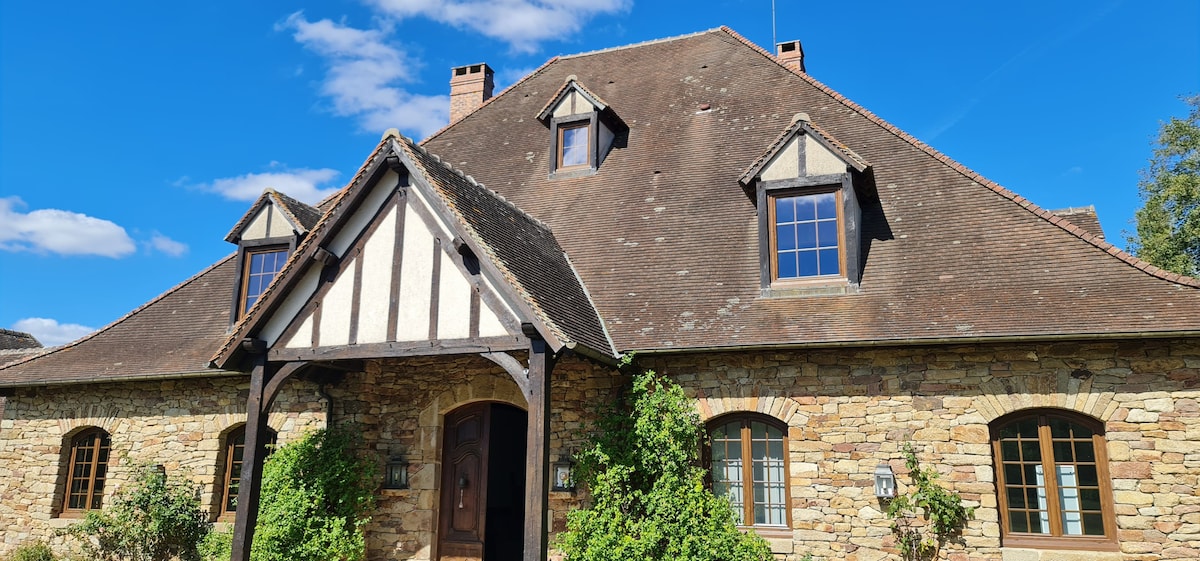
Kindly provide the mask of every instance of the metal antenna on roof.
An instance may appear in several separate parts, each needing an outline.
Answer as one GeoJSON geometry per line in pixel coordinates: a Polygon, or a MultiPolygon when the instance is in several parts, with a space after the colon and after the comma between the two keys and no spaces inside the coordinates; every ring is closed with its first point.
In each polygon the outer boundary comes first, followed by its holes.
{"type": "Polygon", "coordinates": [[[776,29],[776,13],[775,0],[772,0],[771,5],[771,15],[772,37],[772,43],[771,48],[775,49],[777,44],[776,29]]]}

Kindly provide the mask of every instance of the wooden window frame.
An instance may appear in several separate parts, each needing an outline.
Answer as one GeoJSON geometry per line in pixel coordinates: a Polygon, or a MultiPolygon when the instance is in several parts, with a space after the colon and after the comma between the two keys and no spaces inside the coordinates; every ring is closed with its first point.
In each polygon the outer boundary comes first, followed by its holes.
{"type": "MultiPolygon", "coordinates": [[[[219,502],[215,511],[219,513],[216,522],[230,522],[235,519],[236,507],[232,510],[229,509],[234,476],[236,472],[240,486],[241,461],[236,462],[239,468],[234,470],[236,448],[240,447],[244,450],[246,425],[243,423],[226,432],[222,445],[222,459],[223,473],[219,502]],[[240,444],[236,442],[236,438],[240,436],[240,444]]],[[[278,434],[267,426],[268,442],[272,446],[276,441],[278,434]]]]}
{"type": "Polygon", "coordinates": [[[1001,417],[990,424],[1001,533],[1002,546],[1036,549],[1115,551],[1119,549],[1112,488],[1108,465],[1107,449],[1103,422],[1071,411],[1041,408],[1021,411],[1001,417]],[[1092,432],[1091,441],[1095,457],[1104,536],[1064,535],[1062,527],[1062,506],[1059,498],[1057,477],[1051,475],[1056,473],[1053,446],[1054,440],[1049,422],[1050,417],[1087,427],[1092,432]],[[1037,421],[1039,450],[1044,474],[1047,515],[1051,530],[1049,534],[1012,532],[1000,433],[1002,428],[1031,418],[1037,421]]]}
{"type": "MultiPolygon", "coordinates": [[[[238,318],[242,317],[248,312],[247,303],[249,297],[250,261],[256,255],[281,252],[285,253],[285,262],[294,249],[289,243],[273,243],[269,244],[242,247],[239,264],[239,284],[235,301],[236,314],[232,317],[238,318]]],[[[260,299],[262,293],[255,296],[260,299]]],[[[274,276],[278,276],[278,270],[274,276]]]]}
{"type": "Polygon", "coordinates": [[[104,487],[111,461],[111,436],[101,428],[90,428],[73,435],[67,443],[68,449],[67,453],[66,480],[60,505],[60,516],[68,518],[81,517],[88,511],[102,507],[104,487]],[[84,496],[84,506],[80,508],[71,506],[73,484],[76,479],[77,460],[79,452],[89,448],[92,453],[88,464],[89,474],[86,478],[88,490],[84,496]],[[104,470],[104,476],[96,477],[102,466],[104,470]],[[103,454],[104,461],[100,462],[103,454]]]}
{"type": "Polygon", "coordinates": [[[768,210],[767,226],[768,252],[766,258],[769,263],[770,281],[771,286],[802,286],[808,284],[827,283],[832,280],[842,280],[846,278],[846,266],[847,250],[845,233],[843,190],[840,185],[827,185],[815,188],[785,189],[768,191],[766,195],[768,210]],[[776,227],[776,201],[783,198],[818,195],[833,192],[835,198],[838,244],[838,272],[834,274],[780,278],[778,271],[778,251],[776,227]]]}
{"type": "Polygon", "coordinates": [[[752,440],[750,424],[756,422],[761,423],[781,431],[782,435],[783,465],[783,494],[785,521],[783,525],[769,525],[743,524],[738,526],[742,531],[752,529],[759,535],[770,538],[792,538],[792,501],[790,495],[790,459],[787,424],[777,418],[755,412],[736,412],[711,419],[706,423],[705,430],[704,462],[708,470],[708,483],[711,490],[715,486],[712,467],[712,431],[719,427],[735,422],[741,422],[739,438],[742,448],[742,459],[748,458],[752,461],[743,461],[742,472],[743,500],[743,521],[754,521],[754,496],[752,440]]]}
{"type": "Polygon", "coordinates": [[[591,120],[581,120],[559,124],[556,128],[556,170],[563,171],[569,171],[579,169],[584,169],[592,167],[593,151],[593,133],[591,120]],[[565,165],[563,161],[565,150],[565,132],[569,130],[574,130],[578,129],[584,129],[587,142],[584,162],[579,164],[565,165]]]}

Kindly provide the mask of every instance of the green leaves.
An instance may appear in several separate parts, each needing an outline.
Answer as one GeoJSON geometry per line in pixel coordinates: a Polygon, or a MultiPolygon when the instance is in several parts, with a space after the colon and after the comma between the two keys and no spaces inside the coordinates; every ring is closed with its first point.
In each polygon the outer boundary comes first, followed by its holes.
{"type": "Polygon", "coordinates": [[[911,443],[906,443],[903,450],[913,484],[908,494],[895,497],[887,504],[886,515],[894,521],[891,528],[896,537],[903,559],[910,561],[934,559],[941,548],[951,537],[961,531],[967,520],[973,517],[974,509],[963,505],[961,496],[942,487],[935,482],[941,476],[934,468],[921,468],[911,443]],[[926,522],[922,525],[916,524],[918,516],[923,517],[926,522]]]}
{"type": "Polygon", "coordinates": [[[1136,234],[1126,236],[1131,251],[1141,258],[1164,269],[1189,276],[1200,276],[1200,95],[1183,99],[1192,108],[1186,119],[1172,118],[1161,126],[1153,156],[1139,183],[1139,192],[1145,205],[1135,213],[1136,234]]]}
{"type": "Polygon", "coordinates": [[[183,561],[197,561],[201,559],[196,545],[209,533],[211,526],[200,506],[198,483],[169,481],[164,472],[152,466],[137,467],[132,485],[121,489],[114,499],[112,505],[101,510],[88,511],[83,521],[68,528],[67,533],[80,539],[85,554],[91,559],[98,561],[166,561],[176,557],[183,561]]]}
{"type": "Polygon", "coordinates": [[[360,433],[352,428],[336,427],[310,433],[302,439],[279,448],[267,459],[264,469],[258,522],[255,533],[251,557],[255,561],[357,561],[365,558],[365,543],[363,529],[370,519],[369,512],[374,509],[374,494],[377,466],[375,460],[361,453],[365,448],[360,433]]]}
{"type": "Polygon", "coordinates": [[[705,472],[698,464],[703,429],[698,416],[678,385],[650,371],[634,375],[625,400],[606,405],[596,421],[589,445],[579,456],[579,479],[591,493],[591,506],[568,512],[568,531],[559,535],[558,547],[573,561],[679,560],[684,561],[756,561],[772,558],[766,542],[752,533],[744,534],[736,528],[730,502],[714,495],[704,486],[705,472]]]}

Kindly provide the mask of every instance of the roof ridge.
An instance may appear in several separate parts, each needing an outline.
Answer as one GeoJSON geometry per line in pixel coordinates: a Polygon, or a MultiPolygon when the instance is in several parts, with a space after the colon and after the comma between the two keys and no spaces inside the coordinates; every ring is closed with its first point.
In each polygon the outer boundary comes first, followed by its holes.
{"type": "Polygon", "coordinates": [[[638,42],[629,44],[566,55],[560,55],[555,58],[564,59],[575,58],[607,53],[615,51],[646,46],[661,43],[674,41],[698,36],[725,29],[725,25],[717,28],[712,28],[705,30],[667,37],[638,42]]]}
{"type": "Polygon", "coordinates": [[[865,118],[888,131],[971,180],[1010,200],[1028,211],[1085,241],[1141,271],[1166,281],[1200,289],[1200,279],[1167,271],[1122,250],[1114,245],[1091,234],[1067,220],[1057,216],[1025,198],[985,177],[880,117],[806,73],[784,64],[760,46],[750,41],[727,26],[718,28],[752,49],[760,53],[840,103],[857,112],[865,118]]]}
{"type": "Polygon", "coordinates": [[[170,295],[197,280],[236,256],[236,251],[215,262],[199,272],[168,289],[154,298],[106,325],[72,342],[58,346],[46,347],[40,352],[25,359],[0,367],[0,372],[10,367],[29,362],[35,359],[75,347],[128,320],[170,295]]]}

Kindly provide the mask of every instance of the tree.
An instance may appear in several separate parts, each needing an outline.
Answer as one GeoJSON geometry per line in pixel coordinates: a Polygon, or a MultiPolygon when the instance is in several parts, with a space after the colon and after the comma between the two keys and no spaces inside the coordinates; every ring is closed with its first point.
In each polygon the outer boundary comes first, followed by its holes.
{"type": "Polygon", "coordinates": [[[727,499],[714,495],[705,487],[705,471],[697,462],[703,433],[699,418],[679,386],[649,371],[635,375],[628,393],[628,403],[614,403],[601,413],[588,445],[579,458],[579,479],[591,493],[590,506],[568,512],[568,530],[559,536],[558,545],[571,561],[679,560],[684,561],[758,561],[772,559],[767,542],[752,533],[743,534],[736,528],[732,507],[727,499]]]}
{"type": "Polygon", "coordinates": [[[1139,257],[1163,269],[1191,276],[1200,275],[1200,94],[1183,99],[1192,108],[1185,119],[1173,118],[1161,125],[1157,142],[1148,169],[1143,170],[1138,190],[1145,205],[1135,213],[1136,233],[1126,237],[1132,252],[1139,257]]]}
{"type": "Polygon", "coordinates": [[[377,465],[375,459],[364,453],[365,448],[359,429],[338,426],[309,433],[302,439],[279,448],[267,460],[264,466],[261,497],[251,556],[254,561],[356,561],[365,559],[364,528],[374,507],[377,465]]]}
{"type": "Polygon", "coordinates": [[[185,561],[199,561],[200,555],[196,546],[209,532],[212,527],[200,505],[198,484],[187,481],[169,481],[164,471],[155,466],[138,466],[132,485],[119,491],[112,505],[101,510],[89,510],[83,521],[68,528],[67,533],[81,540],[84,553],[90,559],[98,561],[167,561],[173,559],[185,561]]]}

